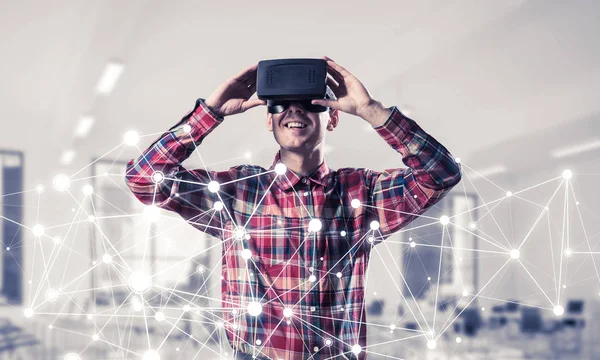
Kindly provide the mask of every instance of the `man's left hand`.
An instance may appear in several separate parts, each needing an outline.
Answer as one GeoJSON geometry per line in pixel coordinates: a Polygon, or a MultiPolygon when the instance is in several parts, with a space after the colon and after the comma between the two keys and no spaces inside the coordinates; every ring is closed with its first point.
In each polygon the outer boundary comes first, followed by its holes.
{"type": "Polygon", "coordinates": [[[327,71],[328,69],[327,85],[332,89],[338,100],[316,99],[312,100],[312,104],[325,106],[350,114],[358,116],[370,122],[382,114],[386,110],[381,103],[373,99],[363,84],[353,75],[343,67],[335,62],[330,58],[326,56],[322,58],[327,61],[327,71]]]}

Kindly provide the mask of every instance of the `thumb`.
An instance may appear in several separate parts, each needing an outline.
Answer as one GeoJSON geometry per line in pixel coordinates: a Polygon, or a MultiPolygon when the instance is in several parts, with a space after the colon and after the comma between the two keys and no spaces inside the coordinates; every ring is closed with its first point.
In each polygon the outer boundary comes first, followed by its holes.
{"type": "Polygon", "coordinates": [[[266,105],[266,100],[254,99],[253,100],[249,100],[244,102],[242,105],[243,112],[244,111],[245,111],[258,106],[262,105],[266,105]]]}
{"type": "Polygon", "coordinates": [[[319,105],[335,109],[338,109],[339,105],[339,102],[336,100],[318,99],[314,99],[310,102],[315,105],[319,105]]]}

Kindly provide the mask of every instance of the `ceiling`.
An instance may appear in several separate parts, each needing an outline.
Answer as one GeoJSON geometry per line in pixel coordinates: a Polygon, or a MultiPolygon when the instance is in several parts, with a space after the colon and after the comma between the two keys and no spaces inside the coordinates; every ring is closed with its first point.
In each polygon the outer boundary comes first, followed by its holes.
{"type": "MultiPolygon", "coordinates": [[[[78,169],[120,144],[124,132],[133,129],[147,135],[140,145],[144,146],[180,119],[193,106],[195,98],[206,97],[222,82],[258,60],[273,58],[329,56],[356,75],[367,87],[373,96],[388,106],[395,105],[408,110],[412,117],[456,156],[484,164],[483,149],[502,153],[502,144],[571,123],[600,113],[597,95],[600,91],[600,43],[593,38],[600,32],[598,1],[420,1],[368,2],[328,1],[277,2],[257,1],[204,2],[196,1],[78,1],[57,0],[50,2],[35,1],[3,2],[0,6],[0,36],[2,47],[0,74],[0,117],[2,124],[0,148],[26,151],[27,161],[43,173],[59,171],[60,152],[69,148],[78,152],[72,167],[78,169]],[[95,93],[95,87],[107,61],[120,60],[126,67],[113,92],[104,96],[95,93]],[[79,118],[86,113],[98,119],[87,139],[74,139],[73,132],[79,118]]],[[[227,161],[250,151],[256,164],[269,165],[278,146],[265,128],[265,108],[258,108],[228,119],[205,141],[203,155],[207,163],[227,161]]],[[[393,152],[361,119],[342,114],[340,127],[327,137],[332,167],[352,166],[388,167],[399,163],[393,152]]],[[[136,150],[115,151],[107,157],[125,159],[136,154],[136,150]]],[[[551,148],[555,145],[538,136],[529,146],[551,148]]],[[[579,141],[565,132],[560,141],[579,141]]]]}

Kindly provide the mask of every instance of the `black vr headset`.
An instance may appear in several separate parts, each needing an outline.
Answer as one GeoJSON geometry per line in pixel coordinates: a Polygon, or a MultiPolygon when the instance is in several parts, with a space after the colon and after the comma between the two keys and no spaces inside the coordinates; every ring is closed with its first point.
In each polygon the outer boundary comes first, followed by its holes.
{"type": "Polygon", "coordinates": [[[336,99],[332,90],[326,85],[327,73],[325,60],[321,59],[277,59],[275,60],[263,60],[258,63],[257,76],[257,98],[267,101],[267,109],[270,114],[277,114],[283,112],[292,103],[298,103],[306,110],[310,112],[324,112],[330,109],[324,106],[311,104],[311,99],[336,99]]]}

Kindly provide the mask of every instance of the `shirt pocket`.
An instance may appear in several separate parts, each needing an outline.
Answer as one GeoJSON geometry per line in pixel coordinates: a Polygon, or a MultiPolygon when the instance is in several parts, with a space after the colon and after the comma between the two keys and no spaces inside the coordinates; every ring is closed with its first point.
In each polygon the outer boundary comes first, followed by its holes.
{"type": "Polygon", "coordinates": [[[251,221],[253,222],[249,244],[252,251],[257,255],[259,260],[263,265],[273,267],[282,267],[286,265],[298,265],[302,255],[301,250],[299,247],[302,242],[304,234],[303,223],[300,219],[287,218],[282,216],[261,214],[255,216],[251,221]]]}

